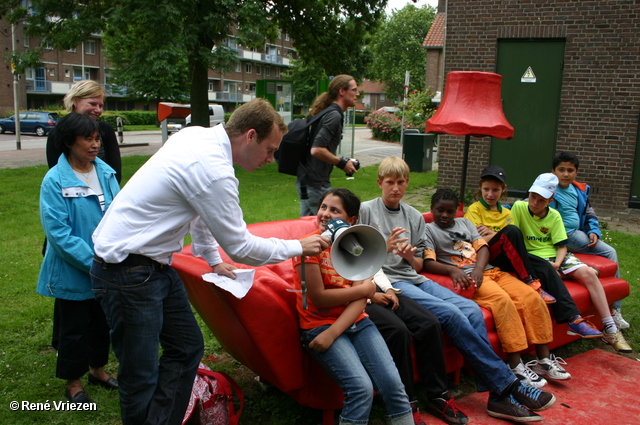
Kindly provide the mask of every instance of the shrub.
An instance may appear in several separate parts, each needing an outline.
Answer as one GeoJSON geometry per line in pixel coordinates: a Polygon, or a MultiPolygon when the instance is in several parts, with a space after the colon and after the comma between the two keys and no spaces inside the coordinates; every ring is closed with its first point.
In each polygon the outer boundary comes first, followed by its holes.
{"type": "MultiPolygon", "coordinates": [[[[408,97],[408,103],[405,109],[405,118],[404,129],[418,129],[420,133],[425,133],[426,120],[432,116],[435,111],[436,107],[431,101],[432,94],[428,91],[414,91],[408,97]]],[[[402,111],[395,114],[383,111],[374,111],[364,118],[368,128],[372,129],[372,138],[379,140],[400,142],[400,131],[402,123],[402,111]]]]}
{"type": "Polygon", "coordinates": [[[118,116],[122,117],[123,125],[157,125],[158,121],[157,112],[153,111],[142,111],[132,110],[130,111],[109,111],[104,113],[99,119],[100,121],[104,121],[116,128],[117,124],[117,118],[118,116]]]}
{"type": "Polygon", "coordinates": [[[368,128],[370,128],[372,132],[372,138],[384,141],[400,141],[400,136],[401,118],[391,113],[383,111],[372,111],[365,119],[368,128]]]}

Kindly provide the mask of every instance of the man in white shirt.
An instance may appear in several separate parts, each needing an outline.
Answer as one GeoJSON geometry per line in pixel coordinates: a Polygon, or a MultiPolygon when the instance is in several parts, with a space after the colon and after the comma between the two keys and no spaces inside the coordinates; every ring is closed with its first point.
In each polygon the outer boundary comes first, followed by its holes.
{"type": "Polygon", "coordinates": [[[215,271],[225,267],[218,254],[216,240],[234,261],[255,266],[283,261],[294,256],[318,254],[328,246],[328,240],[317,235],[301,240],[264,239],[253,236],[247,231],[238,197],[238,184],[233,167],[234,162],[250,172],[272,161],[287,128],[282,119],[267,101],[257,98],[236,110],[225,127],[221,125],[211,128],[189,127],[176,134],[135,173],[111,205],[93,235],[95,255],[91,273],[94,292],[106,314],[111,330],[113,348],[118,358],[121,413],[123,424],[161,423],[178,424],[182,421],[199,361],[203,353],[203,338],[190,307],[183,284],[174,269],[170,267],[172,255],[182,249],[184,237],[191,231],[193,253],[204,258],[215,271]],[[162,355],[158,361],[158,346],[162,345],[162,355]]]}

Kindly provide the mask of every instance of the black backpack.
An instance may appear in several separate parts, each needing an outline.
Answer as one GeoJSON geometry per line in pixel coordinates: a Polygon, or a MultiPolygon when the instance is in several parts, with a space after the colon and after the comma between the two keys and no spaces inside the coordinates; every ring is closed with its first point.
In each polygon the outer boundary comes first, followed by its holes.
{"type": "Polygon", "coordinates": [[[313,117],[296,119],[289,123],[288,128],[288,133],[284,135],[279,148],[274,155],[278,166],[278,171],[281,173],[297,176],[298,164],[307,162],[307,154],[310,150],[314,138],[319,126],[311,127],[317,122],[327,113],[333,110],[341,110],[337,104],[333,103],[313,117]]]}

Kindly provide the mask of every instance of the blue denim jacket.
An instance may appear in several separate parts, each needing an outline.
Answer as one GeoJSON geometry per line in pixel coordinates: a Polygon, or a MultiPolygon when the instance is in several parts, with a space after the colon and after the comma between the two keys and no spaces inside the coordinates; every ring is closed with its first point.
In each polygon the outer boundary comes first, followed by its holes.
{"type": "MultiPolygon", "coordinates": [[[[602,237],[597,216],[594,210],[589,203],[590,187],[588,184],[574,181],[572,184],[575,188],[577,193],[578,202],[579,230],[581,230],[587,234],[594,233],[601,239],[602,237]]],[[[561,207],[560,200],[555,197],[549,206],[561,211],[561,207]]]]}
{"type": "MultiPolygon", "coordinates": [[[[47,240],[47,246],[37,285],[37,294],[70,300],[82,300],[94,298],[89,273],[94,254],[92,238],[92,234],[103,216],[98,197],[86,184],[77,178],[67,160],[66,156],[62,153],[57,165],[50,169],[42,182],[40,194],[40,218],[47,240]]],[[[113,169],[98,158],[93,163],[104,193],[105,212],[120,189],[113,169]]]]}

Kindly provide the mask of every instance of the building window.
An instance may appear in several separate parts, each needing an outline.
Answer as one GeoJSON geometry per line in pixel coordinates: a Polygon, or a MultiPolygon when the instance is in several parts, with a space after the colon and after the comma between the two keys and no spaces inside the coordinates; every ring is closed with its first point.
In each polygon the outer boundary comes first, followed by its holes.
{"type": "Polygon", "coordinates": [[[255,93],[256,89],[256,85],[255,83],[251,83],[250,82],[248,91],[251,93],[255,93]]]}
{"type": "Polygon", "coordinates": [[[24,47],[30,47],[30,43],[29,36],[25,34],[24,36],[23,34],[23,41],[24,47]]]}
{"type": "Polygon", "coordinates": [[[250,63],[246,63],[245,66],[245,71],[247,74],[251,74],[252,72],[252,64],[250,63]]]}
{"type": "Polygon", "coordinates": [[[379,100],[383,102],[384,101],[386,101],[386,94],[380,94],[379,99],[379,100]]]}
{"type": "Polygon", "coordinates": [[[209,92],[213,92],[214,90],[214,82],[213,80],[209,80],[208,83],[208,90],[209,92]]]}
{"type": "Polygon", "coordinates": [[[265,66],[265,76],[270,76],[271,74],[271,67],[267,66],[265,66]]]}
{"type": "Polygon", "coordinates": [[[233,50],[237,50],[238,48],[237,41],[235,37],[229,37],[224,40],[224,45],[225,45],[231,49],[233,50]]]}
{"type": "Polygon", "coordinates": [[[278,68],[274,68],[274,77],[279,77],[280,73],[280,69],[278,68]]]}
{"type": "Polygon", "coordinates": [[[241,64],[240,62],[236,62],[236,65],[235,72],[241,73],[242,72],[241,68],[241,64]]]}
{"type": "Polygon", "coordinates": [[[289,35],[287,32],[285,35],[285,41],[290,41],[289,35]]]}
{"type": "Polygon", "coordinates": [[[75,47],[67,50],[66,51],[66,52],[71,53],[76,53],[76,49],[75,47]]]}
{"type": "Polygon", "coordinates": [[[49,75],[51,76],[55,76],[55,69],[53,68],[49,68],[49,75]]]}
{"type": "Polygon", "coordinates": [[[83,75],[82,70],[81,68],[74,68],[73,71],[73,80],[75,81],[79,81],[83,79],[83,75]]]}
{"type": "Polygon", "coordinates": [[[261,75],[262,71],[262,69],[261,65],[256,65],[256,75],[261,75]]]}
{"type": "Polygon", "coordinates": [[[96,44],[95,40],[89,40],[85,42],[85,52],[86,54],[95,55],[96,53],[96,44]]]}

